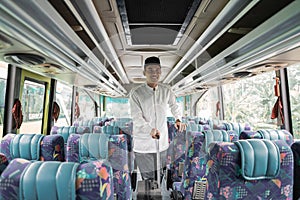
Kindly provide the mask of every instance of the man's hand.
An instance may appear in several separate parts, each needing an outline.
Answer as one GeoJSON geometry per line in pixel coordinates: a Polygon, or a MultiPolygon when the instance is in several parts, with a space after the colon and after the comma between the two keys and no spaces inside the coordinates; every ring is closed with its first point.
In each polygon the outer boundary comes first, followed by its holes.
{"type": "Polygon", "coordinates": [[[153,139],[159,139],[160,137],[160,131],[154,128],[152,129],[150,134],[153,139]]]}
{"type": "Polygon", "coordinates": [[[175,128],[180,132],[182,132],[182,131],[186,130],[187,125],[184,123],[180,122],[180,120],[176,120],[175,124],[175,128]]]}

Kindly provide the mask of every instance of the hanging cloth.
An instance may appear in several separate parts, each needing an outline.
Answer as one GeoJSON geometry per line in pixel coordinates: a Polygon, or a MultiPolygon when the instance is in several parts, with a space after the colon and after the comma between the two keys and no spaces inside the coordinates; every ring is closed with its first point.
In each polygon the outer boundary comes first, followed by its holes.
{"type": "Polygon", "coordinates": [[[14,120],[13,127],[11,128],[15,129],[19,129],[23,121],[22,108],[21,103],[19,99],[16,99],[13,106],[12,111],[12,115],[14,120]]]}
{"type": "Polygon", "coordinates": [[[53,103],[53,107],[52,118],[53,118],[55,122],[57,122],[60,112],[60,108],[58,104],[55,102],[53,103]]]}
{"type": "Polygon", "coordinates": [[[284,124],[284,120],[283,109],[282,103],[280,97],[280,95],[277,99],[277,100],[273,107],[271,115],[271,119],[273,119],[277,118],[277,124],[280,126],[284,124]]]}

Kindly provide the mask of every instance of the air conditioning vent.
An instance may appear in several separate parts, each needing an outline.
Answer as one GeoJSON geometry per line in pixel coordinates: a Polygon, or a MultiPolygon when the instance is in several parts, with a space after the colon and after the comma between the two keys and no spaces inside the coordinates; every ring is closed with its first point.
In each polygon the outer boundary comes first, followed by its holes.
{"type": "Polygon", "coordinates": [[[32,54],[17,53],[13,54],[6,54],[4,57],[5,61],[10,62],[8,63],[13,63],[21,65],[39,65],[45,63],[45,58],[42,57],[38,55],[32,54]]]}
{"type": "Polygon", "coordinates": [[[251,72],[247,71],[243,71],[234,73],[233,72],[233,76],[237,78],[245,77],[251,74],[251,72]]]}

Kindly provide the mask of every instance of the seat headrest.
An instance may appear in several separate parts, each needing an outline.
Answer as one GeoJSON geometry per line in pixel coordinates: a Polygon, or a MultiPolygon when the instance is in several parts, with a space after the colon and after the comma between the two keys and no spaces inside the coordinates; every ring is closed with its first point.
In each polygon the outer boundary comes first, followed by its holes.
{"type": "Polygon", "coordinates": [[[229,134],[226,131],[222,130],[208,130],[204,132],[205,136],[205,141],[204,141],[205,143],[204,148],[206,149],[204,149],[206,153],[208,152],[208,148],[211,143],[214,142],[229,142],[230,140],[229,134]]]}
{"type": "Polygon", "coordinates": [[[38,161],[30,164],[21,175],[20,184],[20,193],[21,199],[75,199],[76,189],[75,190],[76,173],[79,163],[63,162],[59,162],[55,161],[51,162],[42,162],[38,161]]]}
{"type": "Polygon", "coordinates": [[[241,140],[234,142],[238,147],[240,151],[241,159],[241,172],[244,179],[249,180],[271,179],[277,177],[280,171],[280,152],[277,145],[272,142],[273,141],[262,139],[252,139],[250,140],[241,140]]]}
{"type": "Polygon", "coordinates": [[[70,134],[75,134],[76,132],[76,126],[64,126],[62,127],[57,130],[57,134],[63,135],[61,136],[64,138],[64,142],[67,143],[68,138],[70,134]]]}
{"type": "Polygon", "coordinates": [[[42,139],[43,139],[44,135],[40,134],[17,134],[13,139],[11,142],[10,147],[10,153],[12,158],[23,158],[29,160],[39,160],[40,156],[40,147],[42,139]]]}
{"type": "Polygon", "coordinates": [[[91,133],[90,128],[89,126],[79,126],[77,127],[76,128],[76,133],[78,134],[91,133]]]}
{"type": "Polygon", "coordinates": [[[259,133],[263,139],[276,140],[284,140],[290,147],[294,141],[293,138],[293,136],[288,131],[284,130],[269,129],[267,130],[258,130],[257,133],[259,133]]]}
{"type": "Polygon", "coordinates": [[[79,156],[80,162],[89,160],[106,159],[108,158],[108,147],[109,135],[103,134],[85,134],[80,137],[79,144],[79,156]]]}

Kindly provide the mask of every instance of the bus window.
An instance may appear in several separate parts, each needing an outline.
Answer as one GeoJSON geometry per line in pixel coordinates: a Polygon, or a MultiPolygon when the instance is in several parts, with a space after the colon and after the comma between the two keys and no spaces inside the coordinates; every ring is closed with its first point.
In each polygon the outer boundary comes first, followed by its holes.
{"type": "Polygon", "coordinates": [[[218,92],[217,87],[216,87],[209,89],[200,99],[196,105],[196,116],[207,119],[218,119],[218,116],[216,116],[216,104],[218,101],[218,92]]]}
{"type": "Polygon", "coordinates": [[[93,118],[96,117],[96,110],[95,106],[94,99],[92,99],[90,95],[85,91],[81,89],[78,89],[78,93],[77,91],[78,97],[76,97],[76,103],[78,103],[79,108],[80,112],[79,112],[80,114],[77,119],[74,119],[77,121],[88,120],[93,118]]]}
{"type": "Polygon", "coordinates": [[[25,80],[23,90],[22,99],[23,123],[21,127],[20,128],[20,133],[42,133],[42,123],[44,110],[45,90],[45,84],[29,80],[25,80]]]}
{"type": "Polygon", "coordinates": [[[6,88],[6,84],[8,69],[8,64],[3,62],[0,62],[0,139],[2,138],[3,134],[3,130],[4,116],[5,100],[6,88]]]}
{"type": "Polygon", "coordinates": [[[290,102],[292,118],[292,122],[294,138],[299,139],[300,139],[300,64],[298,63],[299,64],[294,64],[294,65],[287,68],[288,74],[289,91],[290,95],[290,102]]]}
{"type": "Polygon", "coordinates": [[[70,126],[71,124],[71,116],[72,98],[72,87],[69,86],[62,83],[58,81],[57,83],[56,90],[56,101],[60,108],[60,114],[58,119],[57,122],[54,122],[54,125],[59,127],[62,126],[70,126]]]}
{"type": "Polygon", "coordinates": [[[268,72],[256,76],[237,81],[231,84],[227,84],[223,86],[224,106],[225,120],[232,122],[244,123],[245,122],[249,123],[254,130],[261,129],[276,129],[280,123],[278,124],[277,119],[271,119],[271,115],[272,109],[277,99],[277,98],[274,94],[274,82],[275,72],[268,72]]]}
{"type": "Polygon", "coordinates": [[[105,115],[108,117],[115,117],[119,118],[124,117],[130,117],[130,109],[129,100],[126,98],[116,98],[106,97],[106,104],[105,115]]]}

